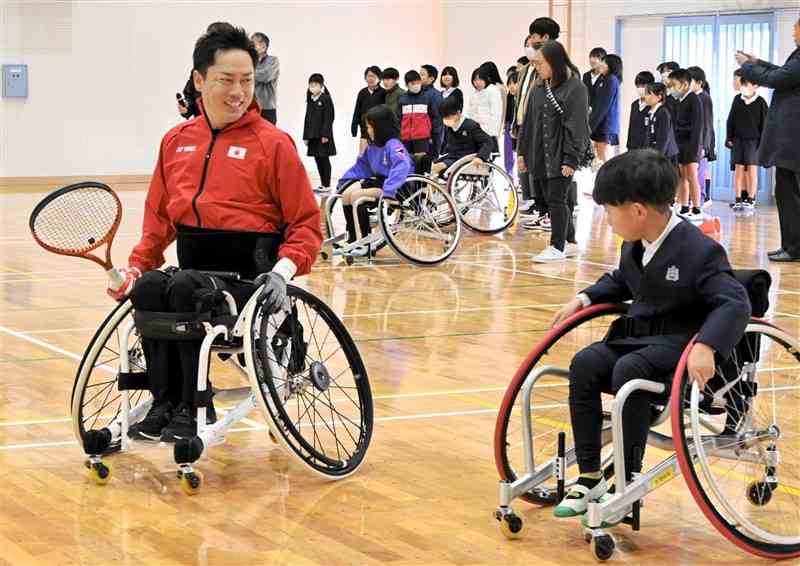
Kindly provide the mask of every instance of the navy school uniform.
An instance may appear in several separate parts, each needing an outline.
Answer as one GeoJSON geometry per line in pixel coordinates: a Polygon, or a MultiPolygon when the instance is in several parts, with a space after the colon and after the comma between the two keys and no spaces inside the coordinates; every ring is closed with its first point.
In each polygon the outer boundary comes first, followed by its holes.
{"type": "Polygon", "coordinates": [[[716,161],[716,139],[714,127],[714,117],[713,102],[710,95],[703,90],[698,96],[702,104],[704,120],[703,142],[702,146],[705,158],[711,161],[716,161]]]}
{"type": "Polygon", "coordinates": [[[613,146],[619,145],[619,131],[620,127],[619,118],[620,81],[616,75],[605,75],[598,78],[594,87],[594,96],[591,106],[590,118],[591,140],[598,142],[603,142],[613,146]]]}
{"type": "Polygon", "coordinates": [[[655,112],[648,115],[646,130],[646,147],[657,150],[671,160],[675,159],[679,152],[672,122],[672,117],[666,106],[662,104],[657,108],[655,112]]]}
{"type": "Polygon", "coordinates": [[[705,119],[701,100],[695,93],[689,92],[683,99],[678,102],[673,120],[675,131],[675,135],[679,150],[679,164],[699,163],[704,141],[704,125],[705,119]]]}
{"type": "Polygon", "coordinates": [[[641,149],[647,147],[646,143],[647,139],[647,125],[650,109],[648,105],[641,103],[637,98],[631,105],[628,134],[627,139],[627,150],[641,149]]]}
{"type": "Polygon", "coordinates": [[[494,148],[494,138],[482,130],[478,122],[465,117],[458,128],[454,130],[447,128],[446,144],[443,154],[435,161],[444,163],[449,167],[458,160],[472,154],[476,154],[484,161],[489,161],[494,148]]]}
{"type": "Polygon", "coordinates": [[[308,148],[307,155],[314,157],[328,157],[336,155],[336,149],[333,137],[333,124],[335,117],[334,105],[330,94],[326,90],[315,100],[309,91],[307,95],[307,102],[304,126],[303,139],[308,141],[308,148]],[[328,142],[323,144],[320,138],[327,138],[328,142]]]}

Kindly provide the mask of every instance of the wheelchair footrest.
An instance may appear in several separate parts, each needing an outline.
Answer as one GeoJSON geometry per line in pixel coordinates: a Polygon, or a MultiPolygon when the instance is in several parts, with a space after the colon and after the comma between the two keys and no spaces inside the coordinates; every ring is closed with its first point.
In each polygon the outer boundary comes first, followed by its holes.
{"type": "Polygon", "coordinates": [[[144,390],[149,390],[148,375],[146,372],[120,372],[118,379],[118,391],[144,390]]]}

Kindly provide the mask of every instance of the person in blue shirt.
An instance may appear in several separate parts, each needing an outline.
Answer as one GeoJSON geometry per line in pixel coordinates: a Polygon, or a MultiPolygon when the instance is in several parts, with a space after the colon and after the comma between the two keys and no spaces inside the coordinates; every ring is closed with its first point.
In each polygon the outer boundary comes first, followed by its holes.
{"type": "Polygon", "coordinates": [[[622,60],[618,55],[609,54],[604,57],[600,67],[601,77],[595,82],[593,103],[591,109],[590,119],[591,139],[594,143],[595,153],[600,162],[605,162],[609,157],[608,146],[619,146],[620,117],[619,113],[620,91],[620,85],[622,81],[622,60]]]}
{"type": "MultiPolygon", "coordinates": [[[[408,177],[414,170],[414,163],[400,139],[400,128],[395,114],[385,105],[378,105],[367,112],[365,121],[367,126],[368,144],[366,151],[361,154],[354,165],[343,174],[338,183],[337,190],[350,181],[359,181],[349,186],[342,194],[342,201],[349,243],[356,242],[357,237],[353,204],[361,198],[370,198],[377,199],[382,196],[393,199],[408,177]]],[[[368,204],[358,206],[357,215],[360,233],[365,236],[370,232],[368,204]]],[[[366,255],[367,248],[351,250],[350,255],[366,255]]]]}

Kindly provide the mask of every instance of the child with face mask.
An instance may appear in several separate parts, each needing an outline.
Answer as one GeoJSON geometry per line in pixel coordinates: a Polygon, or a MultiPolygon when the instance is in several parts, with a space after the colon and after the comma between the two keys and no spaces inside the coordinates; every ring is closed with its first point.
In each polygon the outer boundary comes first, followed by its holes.
{"type": "Polygon", "coordinates": [[[752,210],[755,206],[755,200],[757,192],[759,164],[758,151],[768,111],[767,103],[758,93],[758,86],[744,78],[740,78],[739,94],[734,98],[727,121],[726,145],[731,151],[731,166],[734,172],[735,201],[730,204],[734,210],[752,210]]]}
{"type": "Polygon", "coordinates": [[[646,87],[655,82],[655,78],[653,74],[648,71],[643,71],[638,73],[635,79],[635,85],[637,89],[638,99],[634,100],[631,105],[627,143],[627,150],[641,149],[646,147],[646,140],[648,121],[648,117],[650,112],[650,108],[645,101],[646,87]]]}
{"type": "Polygon", "coordinates": [[[314,157],[320,177],[320,184],[318,191],[326,192],[330,190],[331,178],[331,168],[330,157],[337,155],[333,137],[333,124],[335,116],[334,107],[331,96],[324,84],[324,78],[320,73],[310,75],[306,100],[307,104],[304,125],[303,139],[307,147],[307,156],[314,157]]]}
{"type": "Polygon", "coordinates": [[[435,140],[439,140],[441,124],[438,112],[438,102],[434,101],[431,89],[423,90],[422,78],[416,70],[411,70],[406,73],[404,78],[408,91],[399,97],[398,119],[401,127],[400,137],[408,152],[415,156],[429,155],[435,140]]]}

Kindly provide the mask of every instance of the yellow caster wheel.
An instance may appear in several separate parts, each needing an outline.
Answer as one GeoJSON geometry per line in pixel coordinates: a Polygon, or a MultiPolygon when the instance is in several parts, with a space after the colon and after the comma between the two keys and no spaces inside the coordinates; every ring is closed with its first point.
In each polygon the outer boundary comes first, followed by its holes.
{"type": "Polygon", "coordinates": [[[499,521],[502,534],[509,539],[518,539],[522,537],[524,529],[524,524],[521,518],[512,511],[511,512],[501,513],[496,513],[495,518],[499,521]]]}
{"type": "Polygon", "coordinates": [[[201,472],[197,470],[186,472],[180,472],[180,486],[187,495],[196,495],[202,487],[203,481],[203,476],[201,472]]]}
{"type": "Polygon", "coordinates": [[[95,461],[87,460],[86,463],[89,478],[97,485],[104,485],[108,483],[112,476],[112,466],[99,460],[95,461]]]}

